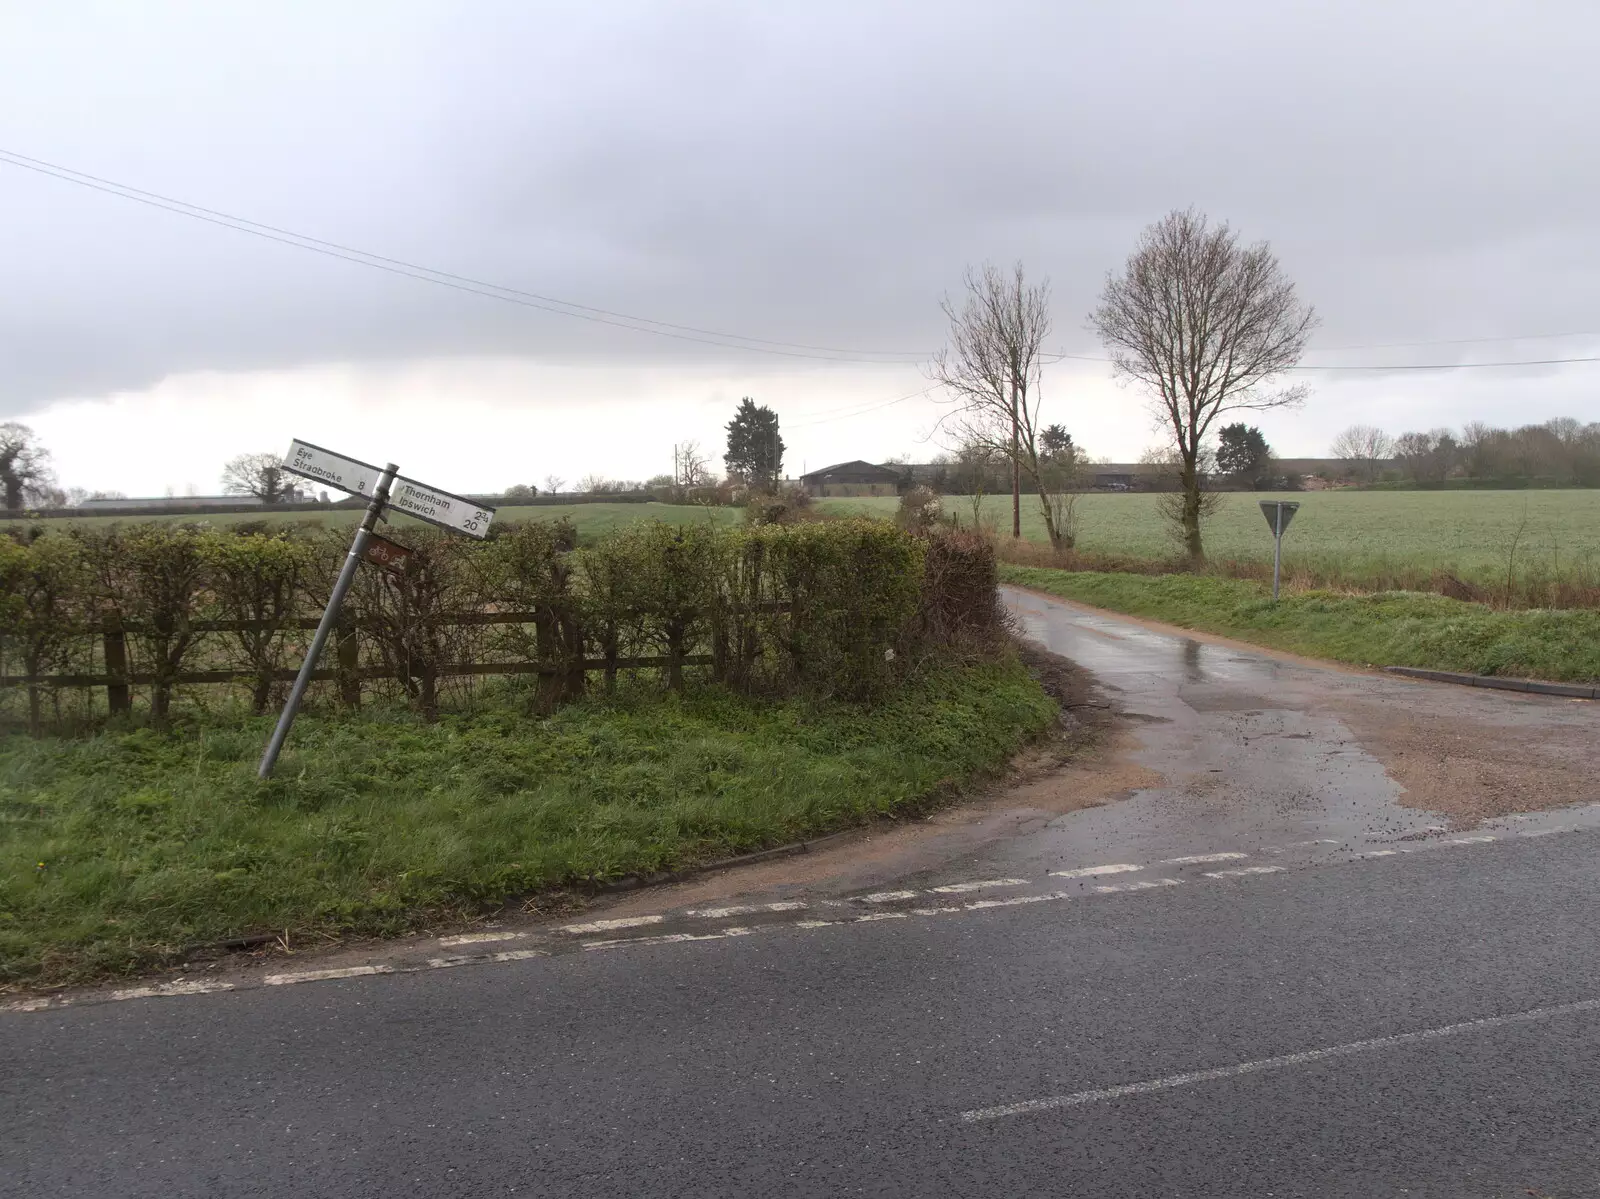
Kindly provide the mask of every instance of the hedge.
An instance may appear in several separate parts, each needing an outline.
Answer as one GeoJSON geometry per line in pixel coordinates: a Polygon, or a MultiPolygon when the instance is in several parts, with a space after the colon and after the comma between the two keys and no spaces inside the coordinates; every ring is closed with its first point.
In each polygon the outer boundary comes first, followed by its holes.
{"type": "MultiPolygon", "coordinates": [[[[361,702],[362,693],[406,699],[431,716],[441,704],[469,697],[487,673],[534,675],[533,701],[547,708],[590,687],[590,673],[611,688],[622,675],[651,672],[676,689],[695,673],[743,691],[869,699],[891,687],[924,656],[993,643],[1001,627],[993,552],[978,538],[945,532],[920,538],[879,520],[857,519],[739,529],[643,522],[579,548],[570,522],[510,522],[481,543],[430,529],[404,531],[412,553],[399,572],[363,565],[344,608],[333,679],[313,685],[313,701],[361,702]]],[[[298,528],[237,531],[200,525],[144,524],[0,538],[0,672],[15,684],[0,692],[0,705],[35,728],[103,718],[113,677],[133,681],[123,692],[159,725],[177,703],[205,704],[231,673],[224,699],[262,710],[282,698],[347,548],[346,532],[298,528]]]]}

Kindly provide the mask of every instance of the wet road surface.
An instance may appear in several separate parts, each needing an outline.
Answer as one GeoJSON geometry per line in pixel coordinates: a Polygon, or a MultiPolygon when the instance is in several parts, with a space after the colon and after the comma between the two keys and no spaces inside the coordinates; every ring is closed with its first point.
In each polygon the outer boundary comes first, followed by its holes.
{"type": "MultiPolygon", "coordinates": [[[[371,956],[327,958],[160,996],[0,1014],[0,1194],[33,1195],[1326,1195],[1600,1195],[1599,809],[1586,806],[1479,821],[1403,805],[1400,757],[1436,755],[1439,726],[1477,746],[1518,745],[1569,791],[1583,787],[1579,746],[1600,731],[1595,705],[1451,689],[1337,672],[1165,634],[1021,593],[1010,594],[1027,634],[1090,668],[1134,723],[1104,775],[1127,799],[1059,813],[1011,800],[916,839],[637,896],[559,925],[506,925],[371,956]]],[[[1517,794],[1489,778],[1490,807],[1511,808],[1517,794]]]]}

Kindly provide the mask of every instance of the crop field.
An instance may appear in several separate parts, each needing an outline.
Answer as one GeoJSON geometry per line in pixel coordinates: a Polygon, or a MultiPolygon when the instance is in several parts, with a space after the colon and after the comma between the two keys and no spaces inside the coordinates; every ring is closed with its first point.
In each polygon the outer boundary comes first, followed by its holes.
{"type": "MultiPolygon", "coordinates": [[[[571,519],[581,538],[599,535],[639,520],[657,520],[679,524],[702,521],[728,525],[743,520],[740,509],[652,503],[584,503],[580,504],[501,506],[496,511],[496,521],[571,519]]],[[[169,514],[145,516],[104,516],[62,517],[33,522],[48,527],[94,527],[150,521],[163,523],[182,522],[204,523],[220,527],[272,519],[287,524],[305,523],[327,528],[352,527],[361,519],[362,508],[345,508],[326,511],[295,511],[276,514],[266,510],[203,514],[169,514]]],[[[388,518],[394,528],[426,527],[423,522],[401,515],[388,518]]]]}
{"type": "MultiPolygon", "coordinates": [[[[1334,491],[1287,494],[1243,493],[1225,495],[1222,507],[1204,529],[1207,554],[1213,560],[1271,564],[1273,541],[1257,501],[1283,498],[1302,505],[1283,541],[1286,572],[1310,574],[1332,582],[1397,584],[1442,570],[1482,585],[1505,584],[1509,563],[1518,579],[1541,578],[1593,582],[1600,574],[1600,490],[1529,490],[1525,491],[1334,491]]],[[[1154,496],[1146,494],[1091,495],[1080,496],[1078,549],[1085,553],[1159,559],[1172,557],[1177,549],[1157,515],[1154,496]]],[[[824,510],[893,515],[896,499],[876,498],[820,500],[824,510]]],[[[1010,496],[992,496],[984,499],[983,518],[1003,530],[1009,528],[1010,496]]],[[[1024,496],[1023,537],[1043,543],[1044,532],[1035,497],[1024,496]]],[[[964,497],[944,497],[944,511],[970,519],[970,502],[964,497]]]]}
{"type": "MultiPolygon", "coordinates": [[[[1207,552],[1213,562],[1271,566],[1272,538],[1256,503],[1263,498],[1288,498],[1302,505],[1284,541],[1286,576],[1358,587],[1423,586],[1436,570],[1485,586],[1504,586],[1509,568],[1518,581],[1559,579],[1591,587],[1600,581],[1600,490],[1531,490],[1523,491],[1331,491],[1272,496],[1262,493],[1229,494],[1205,530],[1207,552]]],[[[1142,494],[1080,496],[1078,549],[1085,554],[1157,560],[1174,558],[1177,548],[1156,513],[1154,496],[1142,494]]],[[[497,520],[571,519],[583,539],[638,521],[739,523],[742,510],[653,503],[592,504],[500,507],[497,520]]],[[[261,512],[193,516],[56,518],[42,523],[58,527],[74,524],[93,526],[143,519],[231,524],[264,519],[261,512]]],[[[892,498],[818,500],[820,511],[892,517],[898,500],[892,498]]],[[[356,509],[318,513],[286,513],[277,519],[335,527],[353,525],[360,517],[356,509]]],[[[984,497],[982,518],[1003,531],[1009,524],[1009,496],[984,497]]],[[[1042,544],[1044,535],[1036,499],[1024,496],[1023,537],[1042,544]]],[[[944,497],[944,511],[970,520],[970,502],[963,496],[944,497]]],[[[397,517],[397,529],[418,524],[408,517],[397,517]]]]}

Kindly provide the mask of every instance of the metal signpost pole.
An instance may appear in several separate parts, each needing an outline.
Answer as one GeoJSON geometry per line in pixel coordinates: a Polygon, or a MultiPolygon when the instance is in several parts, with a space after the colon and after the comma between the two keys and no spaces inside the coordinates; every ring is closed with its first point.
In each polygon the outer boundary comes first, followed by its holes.
{"type": "Polygon", "coordinates": [[[367,509],[330,596],[329,602],[314,634],[311,645],[259,766],[258,777],[263,780],[270,777],[331,629],[334,625],[344,598],[350,587],[376,523],[389,497],[390,488],[399,468],[390,462],[383,469],[367,509]]]}
{"type": "Polygon", "coordinates": [[[1283,532],[1283,521],[1284,507],[1282,502],[1277,502],[1276,507],[1276,515],[1274,525],[1275,541],[1273,591],[1273,603],[1278,602],[1281,561],[1281,544],[1283,532]]]}
{"type": "Polygon", "coordinates": [[[1282,537],[1300,507],[1299,502],[1260,500],[1259,506],[1274,536],[1275,542],[1272,600],[1275,605],[1278,600],[1280,588],[1282,537]]]}

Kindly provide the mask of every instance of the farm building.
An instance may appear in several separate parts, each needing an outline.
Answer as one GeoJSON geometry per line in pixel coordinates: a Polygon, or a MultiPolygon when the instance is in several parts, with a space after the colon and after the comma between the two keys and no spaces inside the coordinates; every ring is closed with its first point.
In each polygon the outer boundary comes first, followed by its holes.
{"type": "Polygon", "coordinates": [[[855,459],[801,475],[800,481],[805,491],[811,496],[830,497],[893,496],[897,494],[904,472],[900,469],[876,465],[855,459]]]}

